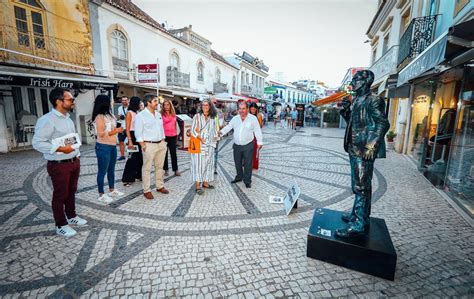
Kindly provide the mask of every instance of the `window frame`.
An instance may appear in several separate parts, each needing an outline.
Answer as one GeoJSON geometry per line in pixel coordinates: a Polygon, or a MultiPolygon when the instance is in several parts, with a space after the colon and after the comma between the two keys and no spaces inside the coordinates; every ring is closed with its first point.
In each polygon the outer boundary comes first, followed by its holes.
{"type": "Polygon", "coordinates": [[[111,52],[112,58],[116,58],[120,60],[127,61],[128,63],[130,57],[129,52],[128,43],[128,39],[125,33],[118,29],[114,29],[110,34],[111,48],[111,52]],[[121,55],[124,50],[126,50],[125,55],[126,53],[125,58],[121,56],[121,55]],[[116,48],[117,54],[118,55],[114,55],[114,48],[116,48]],[[118,43],[114,46],[114,40],[118,43]],[[121,48],[122,45],[125,48],[121,48]]]}
{"type": "Polygon", "coordinates": [[[45,51],[47,43],[46,41],[47,33],[47,29],[45,17],[45,10],[42,5],[35,0],[31,0],[38,4],[38,6],[34,6],[23,2],[21,0],[17,0],[13,2],[13,15],[15,22],[15,28],[17,32],[17,42],[19,47],[33,48],[34,50],[45,51]],[[24,10],[26,20],[20,20],[26,24],[26,31],[20,31],[18,27],[18,20],[16,12],[16,9],[20,9],[24,10]],[[33,23],[33,12],[39,15],[42,24],[37,23],[33,23]],[[42,34],[35,34],[35,26],[41,25],[42,34]],[[26,36],[26,44],[20,42],[20,35],[26,36]],[[42,46],[38,47],[40,41],[42,46]]]}

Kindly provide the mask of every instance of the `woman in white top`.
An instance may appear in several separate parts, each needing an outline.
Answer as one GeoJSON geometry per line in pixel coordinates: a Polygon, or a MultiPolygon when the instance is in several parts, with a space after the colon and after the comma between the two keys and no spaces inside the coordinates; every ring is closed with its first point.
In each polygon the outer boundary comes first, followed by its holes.
{"type": "Polygon", "coordinates": [[[133,152],[131,156],[127,161],[124,170],[123,174],[122,179],[124,186],[130,186],[131,183],[135,182],[136,179],[141,180],[142,178],[142,169],[143,161],[142,150],[140,144],[136,141],[135,132],[135,119],[136,115],[139,111],[140,103],[142,103],[141,98],[133,96],[135,97],[131,97],[125,121],[126,121],[126,133],[128,140],[128,144],[127,149],[132,150],[136,146],[138,146],[138,152],[133,152]]]}
{"type": "Polygon", "coordinates": [[[216,147],[218,137],[219,125],[216,109],[210,100],[204,100],[201,104],[201,111],[194,116],[191,131],[193,137],[200,139],[201,143],[200,147],[201,149],[200,153],[196,154],[191,154],[191,174],[196,187],[196,193],[200,195],[204,193],[201,187],[201,182],[203,188],[214,189],[214,187],[208,183],[214,180],[214,154],[216,147]]]}

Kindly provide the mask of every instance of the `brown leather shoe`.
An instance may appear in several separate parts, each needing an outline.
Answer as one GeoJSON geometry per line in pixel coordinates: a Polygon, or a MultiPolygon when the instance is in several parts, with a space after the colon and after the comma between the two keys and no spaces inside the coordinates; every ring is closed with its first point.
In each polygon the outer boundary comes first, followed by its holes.
{"type": "Polygon", "coordinates": [[[168,194],[170,192],[164,187],[161,188],[156,190],[159,192],[164,194],[168,194]]]}
{"type": "Polygon", "coordinates": [[[152,193],[153,192],[147,192],[143,194],[146,199],[150,200],[154,199],[154,197],[152,193]]]}

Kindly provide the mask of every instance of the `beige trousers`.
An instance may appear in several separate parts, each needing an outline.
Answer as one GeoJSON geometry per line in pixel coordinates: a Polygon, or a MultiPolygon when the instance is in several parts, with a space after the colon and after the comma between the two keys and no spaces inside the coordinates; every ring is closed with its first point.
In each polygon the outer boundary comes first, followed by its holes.
{"type": "Polygon", "coordinates": [[[143,156],[142,179],[144,193],[151,191],[150,187],[151,183],[151,168],[153,163],[155,167],[155,172],[156,188],[160,189],[164,187],[163,174],[163,168],[167,147],[167,142],[163,141],[159,143],[145,143],[147,149],[143,151],[143,156]]]}

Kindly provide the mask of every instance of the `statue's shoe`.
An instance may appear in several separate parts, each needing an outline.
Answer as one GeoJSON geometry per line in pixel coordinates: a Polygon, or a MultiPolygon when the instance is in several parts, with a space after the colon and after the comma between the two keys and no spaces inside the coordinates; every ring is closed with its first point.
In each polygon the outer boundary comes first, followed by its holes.
{"type": "Polygon", "coordinates": [[[368,223],[361,225],[362,224],[354,225],[354,223],[350,222],[348,227],[342,228],[337,229],[335,233],[336,236],[340,238],[351,239],[357,239],[365,237],[367,235],[367,231],[369,227],[368,223]]]}
{"type": "Polygon", "coordinates": [[[341,218],[344,222],[348,223],[353,220],[353,218],[352,213],[349,213],[345,212],[347,213],[343,213],[341,217],[341,218]]]}
{"type": "MultiPolygon", "coordinates": [[[[349,223],[355,221],[355,216],[354,216],[350,213],[343,213],[341,217],[341,218],[345,223],[349,223]]],[[[370,217],[367,221],[366,219],[365,225],[364,223],[365,229],[369,229],[368,228],[370,224],[370,217]]]]}

